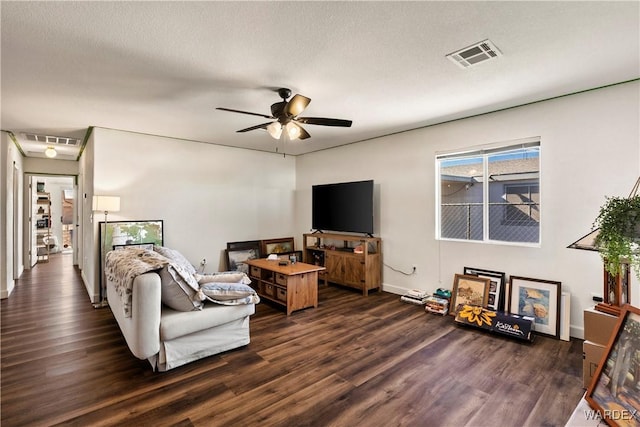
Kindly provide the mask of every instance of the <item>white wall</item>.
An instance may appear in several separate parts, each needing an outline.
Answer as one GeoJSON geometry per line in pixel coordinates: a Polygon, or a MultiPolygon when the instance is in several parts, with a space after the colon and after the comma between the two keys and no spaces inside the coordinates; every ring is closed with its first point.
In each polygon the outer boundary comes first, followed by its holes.
{"type": "Polygon", "coordinates": [[[78,174],[78,161],[50,159],[30,157],[26,157],[24,160],[24,167],[25,173],[29,173],[43,175],[67,175],[74,176],[78,174]]]}
{"type": "MultiPolygon", "coordinates": [[[[92,194],[121,196],[121,211],[109,215],[109,220],[163,220],[165,245],[180,250],[193,264],[198,265],[201,259],[207,258],[206,272],[213,272],[224,268],[223,253],[227,242],[294,236],[295,157],[166,138],[95,128],[88,142],[92,147],[82,155],[93,157],[93,189],[85,188],[90,202],[92,194]]],[[[103,213],[96,213],[92,226],[94,231],[96,257],[87,261],[97,263],[97,223],[104,220],[103,213]]],[[[92,276],[96,284],[98,272],[96,268],[92,276]]]]}
{"type": "MultiPolygon", "coordinates": [[[[417,265],[417,275],[406,276],[383,266],[383,289],[400,293],[407,289],[421,289],[431,292],[439,287],[451,288],[455,272],[460,274],[465,266],[504,271],[509,275],[561,281],[563,289],[571,292],[571,336],[582,337],[583,309],[592,305],[591,292],[602,294],[602,264],[597,253],[565,248],[588,231],[607,195],[627,195],[640,174],[640,85],[637,81],[412,131],[297,157],[296,169],[296,222],[298,243],[311,224],[311,186],[315,184],[366,179],[375,179],[379,210],[376,234],[383,239],[383,262],[393,268],[408,271],[417,265]],[[541,196],[542,234],[539,248],[435,240],[435,156],[437,152],[536,136],[541,137],[541,196]]],[[[640,299],[639,282],[634,276],[632,286],[632,303],[638,307],[640,299]]]]}
{"type": "Polygon", "coordinates": [[[96,240],[97,231],[92,222],[92,214],[91,210],[92,204],[94,156],[94,148],[95,144],[93,128],[90,128],[87,143],[79,160],[78,171],[79,169],[78,182],[78,196],[76,202],[80,226],[78,232],[77,240],[78,238],[77,258],[83,281],[88,294],[92,302],[98,302],[100,298],[99,285],[95,279],[97,273],[96,262],[97,258],[96,251],[96,240]]]}
{"type": "MultiPolygon", "coordinates": [[[[17,215],[14,215],[14,164],[17,169],[17,189],[23,188],[23,167],[22,156],[9,136],[6,132],[0,132],[0,176],[2,180],[0,187],[0,298],[8,298],[15,286],[14,276],[19,276],[25,268],[21,251],[14,251],[14,227],[22,231],[23,223],[23,199],[21,190],[17,194],[17,215]]],[[[22,247],[23,242],[22,233],[18,233],[17,242],[17,248],[22,247]]]]}

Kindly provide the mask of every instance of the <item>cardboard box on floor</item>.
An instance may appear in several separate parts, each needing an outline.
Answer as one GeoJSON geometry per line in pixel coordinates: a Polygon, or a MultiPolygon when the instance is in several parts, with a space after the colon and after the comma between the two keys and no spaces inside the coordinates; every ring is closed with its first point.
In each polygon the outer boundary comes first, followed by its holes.
{"type": "Polygon", "coordinates": [[[618,320],[618,317],[602,312],[598,311],[593,308],[584,309],[584,339],[593,343],[606,346],[618,320]]]}
{"type": "Polygon", "coordinates": [[[588,388],[604,353],[607,347],[590,341],[584,341],[583,346],[583,386],[586,390],[588,388]]]}

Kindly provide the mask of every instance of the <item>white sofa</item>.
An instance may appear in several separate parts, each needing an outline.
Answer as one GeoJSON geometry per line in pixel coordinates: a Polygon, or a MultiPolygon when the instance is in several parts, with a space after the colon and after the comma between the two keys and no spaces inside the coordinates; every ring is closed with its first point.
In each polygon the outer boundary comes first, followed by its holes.
{"type": "MultiPolygon", "coordinates": [[[[250,342],[249,327],[249,317],[255,313],[255,303],[227,305],[206,301],[200,308],[187,311],[179,311],[171,308],[163,303],[163,292],[166,292],[166,276],[161,272],[153,271],[135,275],[130,289],[131,295],[126,308],[124,300],[118,292],[117,280],[111,275],[107,275],[106,287],[109,304],[131,352],[139,359],[147,359],[155,370],[166,371],[201,358],[246,345],[250,342]]],[[[256,297],[255,302],[260,300],[256,297]]]]}
{"type": "Polygon", "coordinates": [[[138,276],[133,280],[132,295],[131,317],[126,317],[122,301],[115,292],[113,282],[107,280],[107,293],[109,304],[131,352],[139,359],[148,359],[154,369],[165,371],[208,356],[246,345],[250,342],[249,327],[249,316],[255,313],[255,304],[227,305],[205,304],[202,310],[181,312],[169,308],[161,303],[161,282],[159,273],[149,272],[138,276]]]}

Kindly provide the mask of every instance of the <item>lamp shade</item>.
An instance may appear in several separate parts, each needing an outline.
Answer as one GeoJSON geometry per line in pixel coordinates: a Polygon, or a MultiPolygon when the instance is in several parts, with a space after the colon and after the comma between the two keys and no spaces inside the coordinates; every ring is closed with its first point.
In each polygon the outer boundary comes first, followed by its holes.
{"type": "Polygon", "coordinates": [[[271,136],[275,139],[279,139],[282,133],[282,127],[280,123],[276,121],[267,126],[267,130],[270,135],[271,136]]]}
{"type": "Polygon", "coordinates": [[[290,122],[286,124],[285,129],[288,135],[290,140],[294,140],[300,137],[301,131],[299,126],[293,122],[290,122]]]}
{"type": "Polygon", "coordinates": [[[93,195],[93,204],[92,209],[95,211],[114,212],[118,212],[120,209],[120,196],[97,196],[93,195]]]}
{"type": "Polygon", "coordinates": [[[584,250],[599,251],[599,247],[595,243],[596,238],[599,233],[600,229],[597,228],[568,246],[567,248],[579,249],[584,250]]]}

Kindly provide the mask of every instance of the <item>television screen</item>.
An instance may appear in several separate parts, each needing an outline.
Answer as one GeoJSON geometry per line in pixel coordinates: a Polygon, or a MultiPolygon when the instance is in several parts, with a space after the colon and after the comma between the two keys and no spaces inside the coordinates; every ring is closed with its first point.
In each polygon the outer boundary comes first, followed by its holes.
{"type": "Polygon", "coordinates": [[[320,231],[324,230],[359,233],[373,234],[373,203],[373,193],[374,185],[373,180],[319,185],[312,186],[312,228],[320,231]]]}

